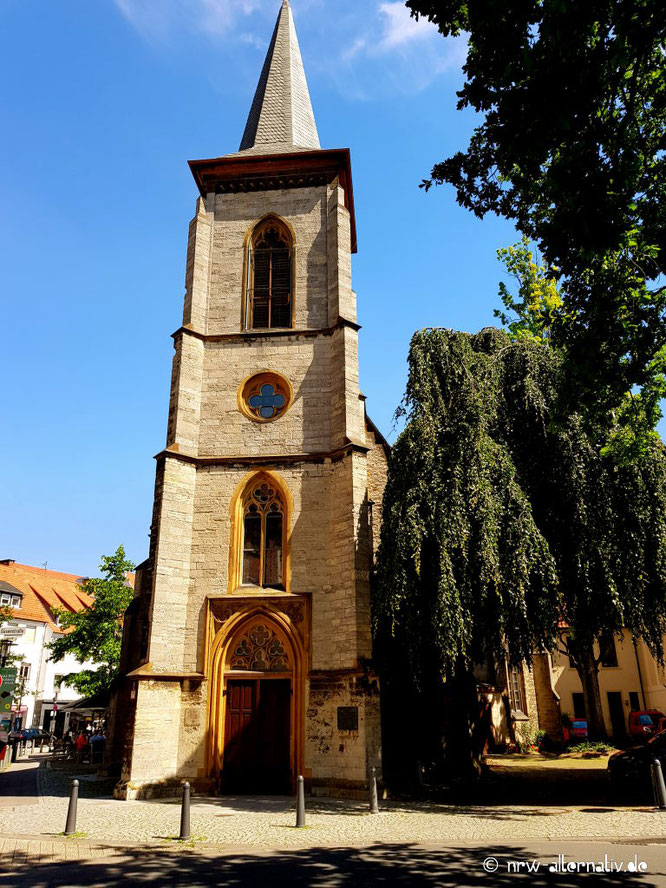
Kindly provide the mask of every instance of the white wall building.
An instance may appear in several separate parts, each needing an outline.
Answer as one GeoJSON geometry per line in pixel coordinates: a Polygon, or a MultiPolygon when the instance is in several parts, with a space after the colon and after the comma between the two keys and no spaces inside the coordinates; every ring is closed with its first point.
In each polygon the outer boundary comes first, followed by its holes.
{"type": "Polygon", "coordinates": [[[49,660],[50,652],[47,645],[61,634],[54,610],[60,607],[76,613],[91,605],[92,600],[81,588],[86,578],[42,569],[6,560],[0,562],[0,604],[12,608],[12,619],[0,626],[0,654],[8,652],[10,656],[22,656],[18,676],[23,689],[21,703],[13,708],[12,718],[20,717],[22,727],[42,726],[49,731],[55,700],[56,706],[75,701],[81,696],[75,689],[61,683],[62,677],[94,666],[89,662],[81,664],[70,654],[57,663],[49,660]]]}

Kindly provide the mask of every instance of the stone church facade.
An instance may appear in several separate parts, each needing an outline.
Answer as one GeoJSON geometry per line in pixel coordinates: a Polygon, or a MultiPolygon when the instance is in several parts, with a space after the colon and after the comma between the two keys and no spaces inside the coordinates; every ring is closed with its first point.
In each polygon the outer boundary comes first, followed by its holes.
{"type": "Polygon", "coordinates": [[[112,705],[111,758],[122,771],[116,795],[137,798],[172,791],[183,779],[206,791],[289,792],[301,773],[314,793],[364,787],[370,767],[380,765],[379,689],[371,658],[370,573],[379,532],[387,444],[367,417],[358,379],[358,328],[350,258],[357,248],[349,151],[321,150],[289,3],[284,0],[238,153],[189,163],[200,194],[189,232],[183,324],[176,332],[166,448],[158,455],[150,556],[138,569],[134,599],[125,620],[122,661],[123,678],[112,705]]]}

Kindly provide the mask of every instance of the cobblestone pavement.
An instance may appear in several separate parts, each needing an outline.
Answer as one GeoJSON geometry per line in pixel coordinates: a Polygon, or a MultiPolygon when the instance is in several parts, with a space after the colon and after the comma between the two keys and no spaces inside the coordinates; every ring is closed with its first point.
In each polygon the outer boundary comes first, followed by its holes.
{"type": "MultiPolygon", "coordinates": [[[[380,802],[380,815],[370,816],[365,805],[355,801],[307,799],[307,829],[295,830],[294,800],[287,798],[263,798],[241,797],[192,798],[191,829],[195,847],[207,842],[236,847],[300,849],[309,847],[360,846],[376,843],[432,843],[448,845],[457,842],[495,842],[532,839],[585,838],[608,840],[666,838],[666,813],[649,808],[498,806],[455,806],[447,804],[380,802]]],[[[117,801],[107,797],[94,797],[100,789],[108,791],[110,783],[98,783],[92,774],[82,774],[77,829],[88,844],[123,845],[127,844],[170,845],[178,835],[180,810],[178,800],[117,801]]],[[[37,804],[3,808],[0,833],[4,839],[32,836],[42,842],[54,841],[63,831],[66,817],[68,785],[74,774],[41,768],[39,772],[41,797],[37,804]]]]}

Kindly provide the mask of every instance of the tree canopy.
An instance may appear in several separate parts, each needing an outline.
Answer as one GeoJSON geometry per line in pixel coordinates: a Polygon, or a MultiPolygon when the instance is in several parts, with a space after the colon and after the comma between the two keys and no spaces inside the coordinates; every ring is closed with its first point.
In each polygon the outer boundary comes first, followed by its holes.
{"type": "Polygon", "coordinates": [[[659,441],[649,440],[642,461],[621,463],[600,451],[577,413],[554,421],[565,376],[561,354],[535,338],[513,338],[493,328],[474,335],[439,329],[418,332],[411,342],[407,391],[403,407],[408,422],[391,453],[384,503],[374,615],[377,640],[392,638],[404,653],[415,682],[432,683],[507,651],[510,659],[530,661],[534,650],[552,648],[563,620],[576,644],[575,658],[583,681],[596,681],[594,643],[600,635],[630,629],[660,659],[666,622],[666,451],[659,441]]]}
{"type": "Polygon", "coordinates": [[[498,259],[504,264],[507,271],[518,283],[518,292],[516,297],[503,281],[499,286],[499,295],[505,310],[495,310],[494,314],[502,323],[513,339],[528,339],[549,343],[552,333],[552,329],[562,305],[562,299],[556,283],[556,276],[534,255],[527,238],[523,237],[519,243],[497,251],[498,259]]]}
{"type": "Polygon", "coordinates": [[[514,661],[531,660],[533,650],[548,644],[557,617],[556,572],[548,547],[533,518],[530,505],[519,484],[513,459],[505,440],[497,435],[499,391],[511,344],[507,335],[492,329],[475,336],[439,329],[419,332],[413,337],[409,356],[409,377],[403,408],[409,422],[391,451],[388,480],[384,495],[378,579],[374,604],[375,627],[379,636],[399,635],[404,641],[416,681],[422,680],[427,669],[435,668],[442,675],[504,653],[506,644],[514,661]]]}
{"type": "Polygon", "coordinates": [[[434,21],[444,36],[467,34],[468,50],[458,107],[471,107],[483,116],[466,149],[436,164],[424,186],[446,182],[455,187],[459,203],[481,217],[491,211],[515,222],[520,232],[538,243],[546,265],[558,274],[562,304],[552,336],[566,346],[567,397],[572,410],[591,416],[598,427],[611,422],[612,412],[635,386],[643,387],[643,409],[627,416],[638,427],[654,421],[664,391],[664,345],[666,341],[666,289],[658,283],[666,268],[666,23],[662,0],[586,0],[585,4],[549,0],[407,0],[411,12],[434,21]]]}
{"type": "Polygon", "coordinates": [[[91,606],[75,613],[64,608],[55,611],[60,627],[66,633],[50,643],[50,660],[60,661],[68,654],[73,654],[80,663],[91,661],[97,668],[87,668],[66,677],[65,682],[73,686],[82,694],[87,696],[109,688],[118,671],[120,661],[122,634],[122,618],[133,597],[133,590],[126,575],[134,569],[134,564],[126,559],[124,548],[120,545],[113,556],[103,556],[100,569],[104,577],[87,579],[81,588],[94,600],[91,606]]]}

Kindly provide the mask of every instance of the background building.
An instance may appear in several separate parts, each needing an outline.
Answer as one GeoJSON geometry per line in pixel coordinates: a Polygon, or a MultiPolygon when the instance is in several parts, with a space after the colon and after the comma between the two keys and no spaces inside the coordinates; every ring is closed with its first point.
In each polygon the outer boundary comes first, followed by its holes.
{"type": "MultiPolygon", "coordinates": [[[[609,735],[619,742],[626,738],[629,713],[633,710],[656,709],[666,713],[666,674],[641,640],[635,643],[632,634],[625,629],[621,637],[609,635],[595,644],[595,656],[601,656],[599,672],[599,683],[605,727],[609,735]]],[[[562,713],[570,717],[585,718],[585,712],[582,686],[577,672],[565,654],[559,651],[552,656],[553,687],[559,698],[562,713]]]]}
{"type": "MultiPolygon", "coordinates": [[[[56,663],[50,661],[47,645],[61,633],[54,612],[58,608],[78,612],[91,605],[92,601],[81,587],[86,578],[16,563],[8,559],[0,562],[0,604],[13,608],[13,617],[0,628],[0,639],[5,653],[23,658],[18,665],[18,678],[23,690],[21,704],[14,709],[14,717],[19,717],[22,727],[40,726],[48,730],[56,727],[56,718],[51,722],[54,705],[70,703],[81,698],[76,690],[62,683],[62,677],[86,668],[95,668],[91,663],[80,664],[71,654],[56,663]]],[[[60,730],[65,729],[63,712],[58,724],[60,730]]]]}

